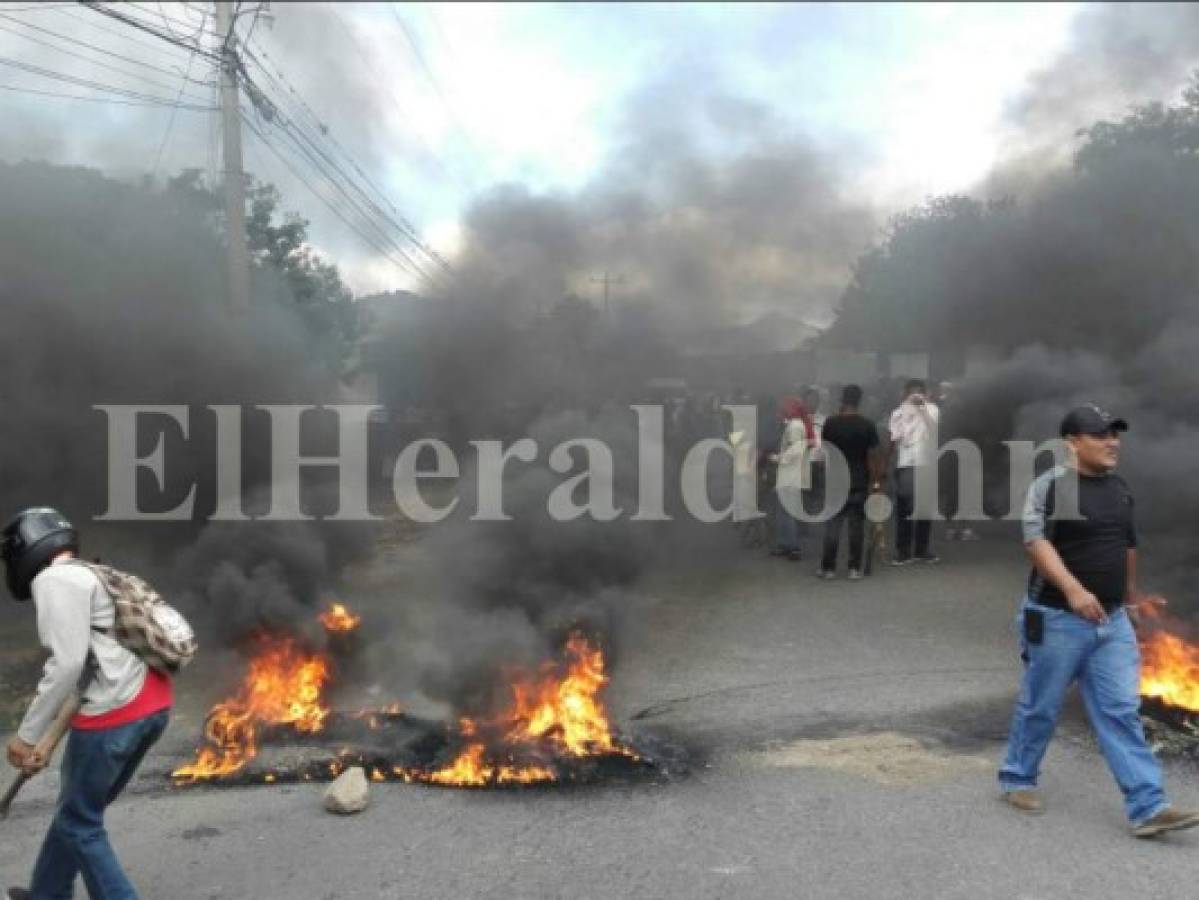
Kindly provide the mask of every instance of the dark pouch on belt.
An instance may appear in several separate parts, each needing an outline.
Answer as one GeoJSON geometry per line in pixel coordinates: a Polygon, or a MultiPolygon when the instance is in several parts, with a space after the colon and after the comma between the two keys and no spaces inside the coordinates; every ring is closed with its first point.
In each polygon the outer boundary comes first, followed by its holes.
{"type": "Polygon", "coordinates": [[[1044,632],[1044,619],[1043,614],[1040,610],[1025,608],[1024,613],[1023,628],[1025,641],[1031,645],[1038,645],[1042,643],[1044,632]]]}

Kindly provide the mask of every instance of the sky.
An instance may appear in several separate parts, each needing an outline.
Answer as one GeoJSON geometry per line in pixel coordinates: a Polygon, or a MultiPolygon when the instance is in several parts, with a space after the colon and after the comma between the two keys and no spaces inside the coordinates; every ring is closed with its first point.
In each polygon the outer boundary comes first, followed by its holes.
{"type": "MultiPolygon", "coordinates": [[[[299,98],[385,198],[380,202],[408,221],[441,254],[452,257],[459,244],[463,214],[476,196],[499,184],[519,181],[534,191],[567,193],[585,188],[628,137],[630,99],[667,72],[719,83],[724,93],[770,109],[778,121],[838,160],[850,188],[883,212],[896,212],[931,195],[969,190],[985,176],[1012,143],[1012,110],[1035,77],[1063,55],[1094,8],[1075,4],[269,4],[243,3],[237,29],[281,92],[299,98]]],[[[78,5],[0,3],[0,115],[11,124],[0,132],[0,160],[29,158],[97,166],[119,176],[166,175],[194,166],[215,177],[220,167],[216,113],[114,105],[22,93],[32,89],[96,97],[88,86],[51,79],[28,66],[209,106],[216,97],[208,61],[78,5]]],[[[356,293],[413,286],[412,278],[329,212],[311,178],[296,179],[254,134],[244,133],[246,169],[281,186],[286,205],[310,219],[312,244],[336,261],[356,293]]],[[[123,4],[133,16],[187,38],[211,39],[210,3],[123,4]]]]}

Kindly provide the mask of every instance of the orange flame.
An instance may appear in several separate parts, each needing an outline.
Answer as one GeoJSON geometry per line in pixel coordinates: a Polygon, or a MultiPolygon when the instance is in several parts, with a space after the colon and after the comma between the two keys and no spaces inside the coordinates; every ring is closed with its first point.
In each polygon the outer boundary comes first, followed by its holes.
{"type": "Polygon", "coordinates": [[[1143,625],[1138,633],[1142,660],[1140,690],[1142,696],[1158,699],[1165,704],[1192,712],[1199,712],[1199,644],[1189,642],[1178,633],[1186,628],[1182,622],[1164,612],[1166,601],[1161,598],[1149,598],[1138,606],[1143,625]]]}
{"type": "Polygon", "coordinates": [[[333,602],[329,609],[317,617],[326,630],[332,633],[347,633],[356,629],[361,624],[361,616],[354,614],[344,604],[333,602]]]}
{"type": "Polygon", "coordinates": [[[563,661],[543,664],[536,674],[518,673],[512,683],[512,703],[505,712],[481,725],[470,719],[462,719],[458,730],[462,736],[473,738],[481,732],[502,734],[500,754],[504,762],[491,759],[485,742],[473,739],[452,763],[428,775],[417,777],[435,784],[470,786],[554,781],[559,776],[551,769],[538,764],[518,765],[507,760],[549,749],[558,754],[579,757],[610,754],[636,755],[615,740],[601,694],[608,682],[602,650],[591,645],[581,633],[573,633],[565,644],[563,661]]]}
{"type": "Polygon", "coordinates": [[[301,732],[314,733],[321,730],[330,711],[323,701],[323,693],[330,674],[327,658],[301,651],[290,638],[276,639],[262,637],[263,649],[251,662],[249,670],[237,695],[231,699],[218,704],[210,712],[205,725],[205,739],[208,746],[200,748],[194,761],[175,770],[172,777],[182,780],[198,780],[234,774],[257,756],[259,731],[263,725],[288,725],[301,732]]]}

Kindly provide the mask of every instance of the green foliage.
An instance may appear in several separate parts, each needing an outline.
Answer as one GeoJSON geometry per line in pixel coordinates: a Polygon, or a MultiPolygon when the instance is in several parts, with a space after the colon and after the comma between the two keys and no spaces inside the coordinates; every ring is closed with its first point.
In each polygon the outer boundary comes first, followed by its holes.
{"type": "Polygon", "coordinates": [[[894,218],[883,240],[860,257],[842,299],[838,320],[824,339],[831,345],[895,351],[950,350],[973,342],[1013,347],[1032,342],[1118,351],[1145,343],[1182,315],[1194,314],[1199,267],[1199,79],[1194,78],[1180,105],[1149,104],[1135,108],[1119,122],[1099,122],[1082,131],[1073,169],[1051,174],[1022,202],[983,203],[964,196],[939,197],[894,218]]]}
{"type": "MultiPolygon", "coordinates": [[[[281,194],[275,186],[250,179],[246,191],[248,206],[246,219],[247,245],[253,261],[252,292],[256,300],[267,299],[281,303],[295,303],[305,323],[320,342],[325,354],[325,364],[337,371],[347,358],[358,335],[358,321],[351,292],[342,281],[337,266],[322,259],[307,243],[309,222],[294,212],[280,212],[281,194]]],[[[223,227],[222,201],[219,195],[205,184],[201,170],[191,169],[170,180],[167,190],[192,207],[210,210],[213,227],[223,227]]]]}

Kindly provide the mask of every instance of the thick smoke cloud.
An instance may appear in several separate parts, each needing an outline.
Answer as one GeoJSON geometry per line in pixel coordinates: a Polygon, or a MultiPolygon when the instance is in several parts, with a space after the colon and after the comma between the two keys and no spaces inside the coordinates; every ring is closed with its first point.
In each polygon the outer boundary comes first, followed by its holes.
{"type": "Polygon", "coordinates": [[[1153,100],[1171,101],[1191,70],[1199,64],[1199,9],[1193,4],[1145,3],[1100,3],[1083,6],[1074,19],[1066,46],[1049,64],[1031,76],[1022,92],[1010,103],[1002,136],[1000,164],[988,179],[988,190],[994,195],[1023,192],[1069,160],[1077,131],[1101,119],[1119,116],[1131,106],[1153,100]]]}
{"type": "MultiPolygon", "coordinates": [[[[261,299],[288,295],[263,269],[255,273],[257,301],[247,318],[234,317],[225,305],[225,253],[208,211],[193,192],[153,189],[113,181],[92,170],[23,164],[0,167],[0,306],[6,315],[0,339],[5,439],[0,444],[0,491],[6,515],[29,505],[56,505],[81,527],[88,554],[100,553],[115,564],[146,570],[197,600],[193,610],[201,623],[220,620],[231,639],[230,623],[278,621],[278,605],[305,606],[348,554],[341,540],[368,547],[367,541],[300,523],[293,528],[212,523],[200,534],[199,521],[212,509],[215,477],[214,418],[203,408],[210,404],[318,403],[335,398],[336,378],[321,365],[320,339],[308,330],[293,307],[261,299]],[[198,486],[194,521],[108,526],[93,521],[108,505],[106,422],[95,404],[183,405],[190,413],[186,438],[168,422],[163,440],[164,488],[160,493],[144,471],[139,493],[146,511],[168,510],[182,501],[193,483],[198,486]],[[180,567],[176,554],[200,539],[180,567]]],[[[246,487],[264,479],[269,444],[262,419],[246,421],[242,450],[246,487]]],[[[150,453],[166,420],[144,427],[138,452],[150,453]]],[[[314,423],[313,441],[325,438],[320,423],[314,423]]]]}
{"type": "MultiPolygon", "coordinates": [[[[1007,438],[1041,441],[1055,436],[1064,410],[1081,402],[1098,402],[1130,420],[1121,469],[1137,496],[1145,559],[1142,582],[1173,593],[1180,608],[1197,608],[1191,595],[1199,560],[1182,536],[1199,513],[1199,492],[1192,489],[1195,449],[1199,444],[1199,420],[1192,400],[1199,389],[1193,361],[1199,327],[1196,287],[1199,276],[1199,167],[1195,163],[1199,92],[1194,81],[1176,101],[1183,75],[1163,62],[1153,77],[1178,77],[1163,91],[1165,103],[1144,103],[1117,120],[1083,122],[1087,130],[1064,144],[1071,162],[1044,170],[1015,197],[991,205],[961,197],[940,199],[897,220],[887,241],[859,260],[831,338],[844,342],[863,341],[884,349],[929,350],[945,359],[977,344],[1001,361],[973,368],[955,387],[950,411],[953,435],[978,440],[991,464],[991,511],[1007,512],[1006,456],[998,445],[1007,438]]],[[[1136,15],[1140,24],[1100,49],[1086,42],[1071,48],[1059,68],[1084,63],[1100,84],[1134,62],[1139,42],[1126,37],[1187,29],[1194,9],[1174,7],[1136,15]]],[[[1129,11],[1106,7],[1087,13],[1111,32],[1129,11]]],[[[1186,57],[1179,49],[1171,65],[1186,57]]]]}

